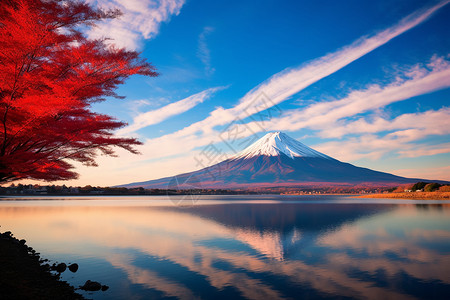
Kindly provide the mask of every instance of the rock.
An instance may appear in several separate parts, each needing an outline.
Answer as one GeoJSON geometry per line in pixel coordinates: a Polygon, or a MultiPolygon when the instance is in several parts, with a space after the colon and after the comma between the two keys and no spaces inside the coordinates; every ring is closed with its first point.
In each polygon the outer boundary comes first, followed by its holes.
{"type": "Polygon", "coordinates": [[[52,266],[52,270],[57,271],[59,273],[61,273],[65,271],[67,267],[68,266],[64,263],[61,263],[55,266],[55,265],[52,266]]]}
{"type": "Polygon", "coordinates": [[[77,263],[72,263],[74,264],[70,264],[68,267],[69,270],[74,273],[78,270],[79,267],[77,263]]]}
{"type": "Polygon", "coordinates": [[[109,289],[109,286],[105,285],[103,285],[101,289],[103,291],[105,291],[109,289]]]}
{"type": "Polygon", "coordinates": [[[87,280],[83,286],[80,286],[81,289],[87,291],[97,291],[102,289],[102,285],[98,282],[87,280]]]}

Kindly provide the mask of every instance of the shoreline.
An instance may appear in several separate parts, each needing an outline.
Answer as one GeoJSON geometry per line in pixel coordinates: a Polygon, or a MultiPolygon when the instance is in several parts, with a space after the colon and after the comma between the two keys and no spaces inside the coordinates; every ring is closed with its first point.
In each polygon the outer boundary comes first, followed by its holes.
{"type": "Polygon", "coordinates": [[[364,195],[356,197],[357,198],[381,198],[398,199],[421,200],[450,200],[450,192],[402,192],[400,193],[392,193],[376,194],[364,195]]]}
{"type": "Polygon", "coordinates": [[[0,263],[1,267],[0,278],[0,294],[2,299],[87,299],[75,291],[75,288],[65,281],[61,281],[59,274],[53,274],[47,260],[41,258],[39,253],[36,253],[34,249],[26,245],[26,241],[15,238],[9,230],[0,234],[0,263]]]}

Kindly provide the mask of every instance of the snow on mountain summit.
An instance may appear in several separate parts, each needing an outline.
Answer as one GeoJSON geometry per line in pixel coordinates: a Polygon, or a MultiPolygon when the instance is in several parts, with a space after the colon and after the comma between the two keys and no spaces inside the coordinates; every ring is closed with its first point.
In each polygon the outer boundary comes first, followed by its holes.
{"type": "Polygon", "coordinates": [[[313,157],[333,160],[332,158],[313,149],[281,132],[272,132],[267,134],[245,149],[237,154],[234,158],[248,158],[261,155],[270,156],[278,156],[282,153],[291,158],[298,157],[313,157]]]}
{"type": "MultiPolygon", "coordinates": [[[[267,134],[245,149],[234,156],[208,167],[195,171],[149,181],[131,183],[121,186],[130,188],[137,187],[165,189],[174,187],[180,189],[196,187],[216,189],[255,188],[291,187],[306,186],[340,186],[344,185],[371,184],[375,186],[397,186],[404,183],[411,183],[427,180],[406,178],[357,166],[334,159],[311,148],[281,132],[273,132],[267,134]]],[[[272,247],[266,248],[267,253],[277,254],[278,250],[272,247]]],[[[245,240],[254,240],[254,238],[245,236],[245,240]]],[[[257,238],[255,244],[260,243],[257,238]]]]}

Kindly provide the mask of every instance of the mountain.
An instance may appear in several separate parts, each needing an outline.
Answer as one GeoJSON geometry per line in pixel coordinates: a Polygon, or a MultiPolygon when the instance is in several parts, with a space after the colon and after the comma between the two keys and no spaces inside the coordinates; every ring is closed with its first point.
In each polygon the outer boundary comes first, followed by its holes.
{"type": "Polygon", "coordinates": [[[267,134],[245,149],[232,157],[212,166],[196,171],[175,176],[142,182],[126,184],[120,186],[130,188],[134,187],[155,188],[172,188],[176,189],[183,188],[248,188],[271,187],[318,186],[351,185],[391,186],[428,180],[406,178],[387,173],[376,171],[366,168],[358,167],[351,164],[342,162],[309,147],[281,132],[273,132],[267,134]]]}

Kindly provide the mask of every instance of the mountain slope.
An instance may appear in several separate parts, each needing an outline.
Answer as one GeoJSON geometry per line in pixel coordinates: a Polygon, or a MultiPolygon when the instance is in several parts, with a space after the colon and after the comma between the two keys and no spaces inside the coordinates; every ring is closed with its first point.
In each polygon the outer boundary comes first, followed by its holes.
{"type": "Polygon", "coordinates": [[[286,186],[315,185],[346,185],[369,184],[391,185],[415,182],[419,180],[402,177],[365,168],[358,167],[348,163],[341,162],[331,157],[317,151],[280,132],[274,132],[267,134],[253,144],[234,156],[215,165],[196,171],[156,180],[126,184],[121,187],[168,188],[241,188],[286,186]]]}

